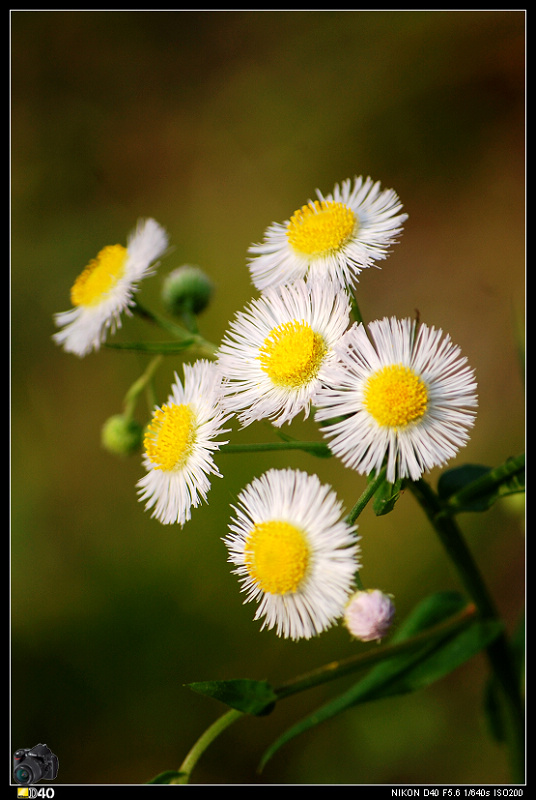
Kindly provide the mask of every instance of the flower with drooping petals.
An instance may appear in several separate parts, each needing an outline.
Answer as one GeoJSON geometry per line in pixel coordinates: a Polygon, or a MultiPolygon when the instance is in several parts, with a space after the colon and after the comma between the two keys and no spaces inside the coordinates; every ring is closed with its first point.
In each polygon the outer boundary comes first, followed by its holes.
{"type": "Polygon", "coordinates": [[[210,485],[209,475],[221,476],[212,456],[225,442],[216,442],[215,437],[227,432],[222,426],[228,417],[223,411],[220,402],[221,377],[214,362],[199,360],[192,365],[184,364],[184,386],[176,374],[167,403],[156,409],[145,434],[143,462],[147,470],[145,475],[138,483],[140,501],[147,501],[146,509],[154,508],[152,516],[164,524],[178,523],[182,526],[191,519],[191,509],[206,500],[210,485]]]}
{"type": "Polygon", "coordinates": [[[104,247],[77,278],[71,289],[72,310],[55,314],[55,324],[63,329],[53,335],[54,341],[66,351],[82,357],[94,350],[98,350],[105,340],[109,330],[113,333],[121,324],[122,312],[131,313],[130,309],[134,304],[133,298],[140,280],[153,272],[155,260],[159,258],[168,247],[168,236],[164,229],[152,218],[140,222],[134,232],[130,234],[126,247],[119,244],[104,247]]]}

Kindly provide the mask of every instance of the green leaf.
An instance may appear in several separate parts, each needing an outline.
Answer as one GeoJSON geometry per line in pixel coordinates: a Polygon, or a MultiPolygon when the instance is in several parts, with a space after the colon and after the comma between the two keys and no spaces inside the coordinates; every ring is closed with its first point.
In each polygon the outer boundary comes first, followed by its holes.
{"type": "Polygon", "coordinates": [[[445,471],[440,477],[438,483],[438,496],[445,504],[445,510],[455,513],[469,511],[479,512],[488,510],[500,497],[525,491],[525,458],[524,454],[515,458],[511,458],[497,468],[491,468],[480,465],[466,465],[445,471]]]}
{"type": "Polygon", "coordinates": [[[150,784],[169,784],[175,779],[179,777],[184,774],[173,770],[169,770],[159,774],[154,778],[147,783],[150,784]]]}
{"type": "Polygon", "coordinates": [[[495,678],[491,675],[486,684],[484,690],[484,697],[483,708],[489,734],[496,742],[500,743],[504,742],[506,737],[504,726],[504,721],[499,698],[499,692],[495,678]]]}
{"type": "Polygon", "coordinates": [[[393,484],[391,484],[386,481],[381,484],[374,496],[373,503],[373,509],[376,516],[382,516],[392,511],[402,492],[403,480],[398,480],[393,484]]]}
{"type": "Polygon", "coordinates": [[[476,621],[465,630],[443,641],[423,655],[422,660],[416,664],[411,664],[411,669],[405,674],[401,673],[393,683],[388,688],[387,692],[382,691],[378,696],[387,696],[391,694],[399,694],[411,692],[425,687],[449,674],[490,644],[501,632],[503,628],[502,623],[495,621],[476,621]]]}
{"type": "MultiPolygon", "coordinates": [[[[266,751],[261,762],[261,769],[274,754],[287,742],[324,721],[355,706],[371,701],[415,691],[427,686],[443,677],[471,658],[490,643],[503,629],[500,623],[479,621],[473,616],[468,616],[467,625],[424,643],[419,650],[388,657],[374,668],[361,680],[344,693],[335,698],[289,729],[266,751]]],[[[461,595],[451,592],[434,594],[423,601],[414,611],[400,628],[392,642],[400,641],[425,631],[467,608],[467,602],[461,595]]]]}
{"type": "MultiPolygon", "coordinates": [[[[459,491],[464,489],[477,480],[489,474],[491,470],[489,467],[478,465],[464,465],[443,472],[439,478],[437,490],[439,497],[443,500],[447,500],[455,495],[459,491]]],[[[476,502],[474,510],[485,510],[487,507],[487,502],[481,502],[481,509],[476,502]]]]}
{"type": "Polygon", "coordinates": [[[512,650],[514,658],[514,661],[519,680],[520,686],[522,685],[524,679],[525,661],[526,633],[526,629],[525,612],[523,611],[517,625],[512,638],[512,650]]]}
{"type": "MultiPolygon", "coordinates": [[[[500,743],[506,740],[505,724],[500,698],[500,693],[495,676],[491,675],[485,687],[483,705],[486,720],[491,736],[500,743]]],[[[525,644],[525,617],[523,613],[510,642],[510,646],[514,668],[519,683],[520,693],[524,694],[525,644]]]]}
{"type": "Polygon", "coordinates": [[[106,343],[105,346],[112,349],[125,350],[139,352],[144,352],[150,354],[174,355],[190,347],[196,343],[196,339],[192,337],[175,342],[155,342],[121,343],[106,343]]]}
{"type": "Polygon", "coordinates": [[[241,712],[254,715],[265,715],[272,711],[278,698],[270,684],[265,681],[257,681],[245,679],[235,679],[237,680],[199,682],[188,684],[189,688],[198,693],[216,699],[241,712]]]}

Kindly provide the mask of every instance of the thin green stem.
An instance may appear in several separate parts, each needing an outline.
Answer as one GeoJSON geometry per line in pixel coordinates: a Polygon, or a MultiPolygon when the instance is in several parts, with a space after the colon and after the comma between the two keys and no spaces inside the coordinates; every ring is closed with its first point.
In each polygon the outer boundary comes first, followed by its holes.
{"type": "Polygon", "coordinates": [[[356,586],[359,591],[365,591],[365,587],[361,578],[359,571],[356,571],[354,578],[356,586]]]}
{"type": "Polygon", "coordinates": [[[460,530],[454,519],[444,512],[444,508],[438,497],[429,485],[422,479],[416,482],[408,482],[407,486],[420,504],[440,539],[448,555],[455,566],[464,586],[474,601],[481,614],[485,618],[497,618],[497,611],[479,570],[464,540],[460,530]]]}
{"type": "Polygon", "coordinates": [[[132,384],[127,393],[124,400],[125,415],[128,419],[133,418],[134,411],[141,393],[150,386],[155,373],[163,360],[162,356],[158,355],[151,360],[142,375],[132,384]]]}
{"type": "Polygon", "coordinates": [[[189,783],[190,776],[199,759],[204,752],[217,737],[227,728],[245,714],[239,710],[232,709],[219,718],[204,732],[191,749],[183,761],[179,769],[180,776],[171,781],[172,784],[185,784],[189,783]]]}
{"type": "MultiPolygon", "coordinates": [[[[385,482],[386,468],[383,468],[376,477],[371,480],[347,516],[346,521],[349,525],[353,525],[384,481],[385,482]]],[[[357,570],[354,576],[355,583],[358,589],[363,591],[365,588],[360,575],[359,570],[357,570]]]]}
{"type": "Polygon", "coordinates": [[[352,509],[347,516],[346,520],[349,524],[353,524],[360,515],[368,503],[385,480],[386,472],[386,468],[383,468],[368,484],[366,488],[361,495],[352,509]]]}
{"type": "Polygon", "coordinates": [[[398,643],[386,645],[373,650],[330,663],[284,683],[274,690],[279,701],[290,696],[338,679],[354,672],[368,668],[379,662],[421,649],[437,640],[453,635],[475,620],[476,610],[474,604],[468,604],[461,612],[442,622],[398,643]]]}
{"type": "Polygon", "coordinates": [[[355,296],[352,292],[350,295],[350,299],[352,315],[355,321],[359,323],[365,323],[355,296]]]}
{"type": "MultiPolygon", "coordinates": [[[[425,481],[421,480],[407,484],[426,514],[457,571],[463,585],[475,604],[482,618],[488,620],[499,620],[497,609],[479,570],[456,522],[444,508],[437,495],[425,481]]],[[[511,649],[504,632],[487,647],[487,654],[497,685],[501,688],[506,736],[509,743],[512,775],[514,782],[519,783],[523,782],[525,769],[524,760],[525,740],[524,731],[524,708],[511,649]]]]}
{"type": "Polygon", "coordinates": [[[488,471],[478,479],[474,480],[459,490],[454,494],[449,496],[442,510],[455,513],[470,504],[476,502],[481,498],[488,497],[502,486],[506,486],[519,476],[524,475],[525,467],[525,453],[518,456],[510,458],[504,463],[488,471]]]}
{"type": "Polygon", "coordinates": [[[193,346],[204,356],[211,359],[215,358],[217,350],[217,346],[205,339],[200,335],[164,317],[160,316],[136,303],[133,310],[139,317],[161,328],[171,334],[180,341],[191,340],[193,346]]]}
{"type": "MultiPolygon", "coordinates": [[[[380,647],[373,650],[330,663],[284,683],[274,690],[278,701],[338,679],[350,674],[367,669],[380,662],[405,654],[419,651],[433,644],[439,639],[447,638],[460,631],[474,620],[476,611],[473,604],[467,606],[455,616],[401,642],[380,647]]],[[[204,732],[191,749],[183,761],[179,769],[180,776],[169,782],[175,784],[188,784],[194,768],[202,755],[219,735],[246,713],[232,708],[219,718],[204,732]]]]}
{"type": "Polygon", "coordinates": [[[290,441],[258,443],[233,443],[225,445],[221,449],[220,453],[245,453],[294,450],[303,451],[321,457],[330,457],[332,454],[328,446],[322,442],[289,440],[290,441]]]}

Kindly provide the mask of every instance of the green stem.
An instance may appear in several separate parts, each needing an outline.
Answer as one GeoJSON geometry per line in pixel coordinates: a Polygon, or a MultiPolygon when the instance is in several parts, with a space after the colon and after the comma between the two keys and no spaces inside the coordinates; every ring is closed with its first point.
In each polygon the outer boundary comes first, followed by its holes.
{"type": "MultiPolygon", "coordinates": [[[[498,620],[499,616],[493,600],[478,568],[456,522],[445,509],[438,497],[428,484],[422,479],[407,484],[426,514],[457,571],[462,583],[475,604],[482,618],[486,620],[498,620]]],[[[509,743],[512,775],[514,782],[521,784],[524,780],[524,751],[525,747],[524,726],[524,710],[511,649],[504,632],[487,647],[487,655],[495,678],[502,691],[504,717],[507,738],[509,743]]]]}
{"type": "Polygon", "coordinates": [[[525,469],[525,453],[514,458],[510,458],[504,463],[497,467],[491,469],[479,478],[471,482],[449,497],[445,503],[444,510],[448,510],[452,513],[464,509],[468,504],[473,503],[481,498],[485,498],[506,484],[517,476],[523,474],[525,469]]]}
{"type": "Polygon", "coordinates": [[[247,453],[258,452],[281,451],[295,450],[308,452],[319,457],[330,457],[332,454],[328,446],[321,442],[306,442],[291,440],[280,442],[227,444],[221,448],[220,453],[247,453]]]}
{"type": "Polygon", "coordinates": [[[132,310],[141,318],[149,322],[158,326],[171,334],[180,341],[191,340],[194,347],[204,356],[212,359],[216,357],[217,346],[205,339],[200,335],[191,331],[184,327],[175,323],[167,318],[160,316],[136,303],[132,310]]]}
{"type": "Polygon", "coordinates": [[[162,361],[163,357],[160,354],[150,361],[144,372],[131,386],[126,395],[124,401],[125,415],[128,419],[133,418],[134,412],[139,396],[150,384],[155,373],[162,361]]]}
{"type": "MultiPolygon", "coordinates": [[[[282,684],[273,691],[279,701],[353,673],[364,670],[380,662],[408,653],[419,651],[440,639],[444,639],[461,630],[474,620],[476,613],[474,605],[468,605],[459,614],[401,642],[385,646],[338,661],[332,662],[282,684]]],[[[246,714],[242,711],[231,709],[219,718],[204,732],[191,749],[178,770],[182,774],[169,783],[178,784],[187,784],[194,768],[202,755],[219,735],[232,724],[246,714]]]]}
{"type": "Polygon", "coordinates": [[[468,604],[461,612],[442,622],[398,643],[387,645],[325,665],[296,678],[284,683],[274,690],[279,701],[297,693],[302,692],[353,673],[370,667],[377,663],[408,653],[419,650],[439,639],[447,638],[458,632],[474,621],[476,614],[476,607],[472,604],[468,604]]]}
{"type": "Polygon", "coordinates": [[[200,757],[213,741],[228,727],[238,719],[244,715],[243,712],[231,709],[214,722],[202,735],[193,746],[183,761],[179,769],[181,775],[169,783],[175,784],[188,784],[192,772],[200,757]]]}
{"type": "MultiPolygon", "coordinates": [[[[376,477],[371,480],[347,516],[346,521],[349,525],[353,525],[371,499],[385,480],[386,468],[383,468],[376,477]]],[[[358,589],[362,591],[365,589],[363,582],[360,575],[359,570],[357,570],[354,577],[355,583],[358,589]]]]}
{"type": "Polygon", "coordinates": [[[352,524],[355,522],[381,485],[385,480],[386,472],[386,468],[383,468],[369,483],[350,512],[347,516],[346,520],[348,524],[352,524]]]}
{"type": "Polygon", "coordinates": [[[351,311],[355,321],[364,324],[364,320],[355,296],[352,292],[350,295],[351,311]]]}
{"type": "Polygon", "coordinates": [[[196,335],[200,333],[199,332],[197,321],[197,317],[191,308],[183,308],[180,315],[185,328],[191,333],[196,335]]]}

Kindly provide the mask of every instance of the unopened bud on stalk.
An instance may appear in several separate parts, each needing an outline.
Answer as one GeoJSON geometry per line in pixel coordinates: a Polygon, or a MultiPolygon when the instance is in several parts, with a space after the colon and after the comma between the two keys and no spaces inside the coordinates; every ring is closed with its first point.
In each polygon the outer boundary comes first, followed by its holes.
{"type": "Polygon", "coordinates": [[[391,626],[395,612],[395,607],[391,597],[378,590],[365,590],[354,593],[347,604],[344,616],[344,623],[352,636],[362,641],[379,641],[384,638],[391,626]]]}
{"type": "Polygon", "coordinates": [[[143,438],[143,427],[136,421],[119,414],[111,417],[104,423],[101,433],[101,438],[102,446],[109,452],[115,455],[127,456],[141,449],[143,438]]]}
{"type": "Polygon", "coordinates": [[[185,264],[172,271],[165,279],[162,290],[162,300],[168,311],[173,314],[179,316],[185,313],[199,314],[208,306],[213,293],[214,285],[202,269],[196,266],[185,264]]]}

